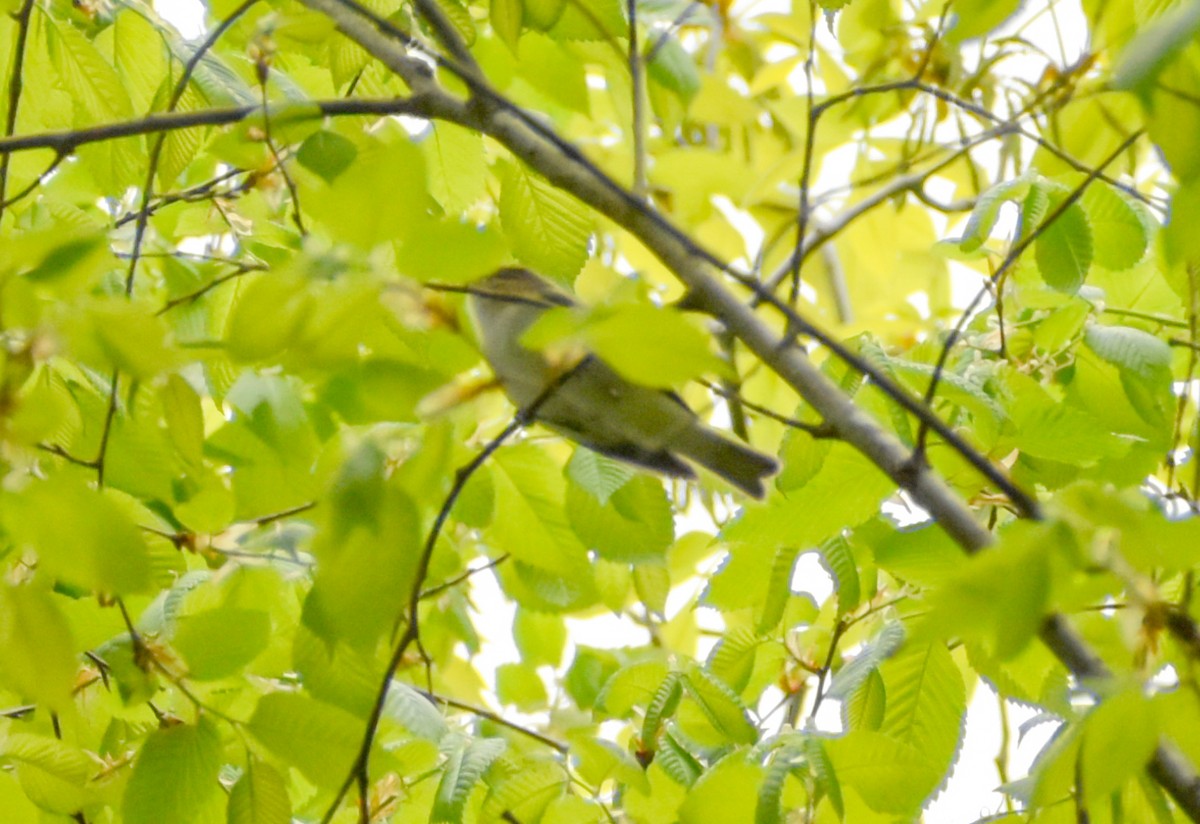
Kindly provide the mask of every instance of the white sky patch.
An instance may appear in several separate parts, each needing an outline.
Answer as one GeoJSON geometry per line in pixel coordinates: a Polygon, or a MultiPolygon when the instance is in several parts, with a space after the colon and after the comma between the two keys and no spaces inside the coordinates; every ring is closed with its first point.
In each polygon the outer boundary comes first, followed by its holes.
{"type": "Polygon", "coordinates": [[[206,30],[205,21],[205,8],[201,0],[154,0],[154,8],[164,19],[168,21],[185,37],[192,39],[201,37],[206,30]]]}

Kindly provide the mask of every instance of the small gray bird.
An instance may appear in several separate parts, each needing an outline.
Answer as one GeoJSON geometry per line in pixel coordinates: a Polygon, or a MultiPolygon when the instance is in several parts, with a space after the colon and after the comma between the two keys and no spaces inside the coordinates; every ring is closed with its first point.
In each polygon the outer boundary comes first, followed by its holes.
{"type": "Polygon", "coordinates": [[[672,477],[693,478],[695,473],[682,458],[705,467],[753,497],[760,498],[764,495],[763,479],[778,470],[777,461],[727,437],[702,422],[675,393],[630,382],[592,354],[577,363],[556,366],[540,352],[521,346],[519,337],[548,308],[576,305],[570,296],[536,274],[521,268],[504,268],[471,286],[468,304],[480,335],[482,351],[507,395],[519,409],[528,409],[541,399],[534,416],[543,425],[598,452],[672,477]]]}

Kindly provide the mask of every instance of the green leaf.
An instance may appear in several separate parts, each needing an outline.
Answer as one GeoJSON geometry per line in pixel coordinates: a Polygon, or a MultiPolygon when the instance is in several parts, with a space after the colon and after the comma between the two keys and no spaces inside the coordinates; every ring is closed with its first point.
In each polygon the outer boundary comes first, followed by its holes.
{"type": "Polygon", "coordinates": [[[46,481],[34,481],[22,492],[9,498],[10,506],[5,521],[17,541],[38,552],[40,572],[89,591],[122,595],[147,591],[151,583],[151,559],[143,534],[130,521],[123,510],[107,495],[91,490],[70,476],[57,475],[46,481]]]}
{"type": "Polygon", "coordinates": [[[757,650],[767,640],[754,631],[744,627],[734,627],[729,629],[713,648],[705,667],[737,692],[744,690],[752,674],[757,650]]]}
{"type": "Polygon", "coordinates": [[[299,693],[271,693],[260,698],[253,714],[246,727],[262,744],[284,763],[297,768],[312,782],[325,787],[336,787],[343,779],[357,755],[363,732],[363,722],[347,712],[299,693]]]}
{"type": "Polygon", "coordinates": [[[524,14],[523,0],[490,0],[490,8],[489,17],[494,31],[510,50],[516,53],[518,40],[520,36],[522,20],[524,14]]]}
{"type": "Polygon", "coordinates": [[[1126,270],[1138,263],[1144,256],[1148,247],[1150,234],[1147,226],[1134,206],[1129,203],[1122,194],[1107,184],[1097,181],[1089,186],[1080,200],[1086,212],[1094,240],[1096,264],[1114,271],[1126,270]]]}
{"type": "Polygon", "coordinates": [[[957,0],[952,10],[953,23],[948,34],[948,39],[955,44],[987,34],[1001,25],[1011,16],[1017,13],[1021,5],[1020,0],[957,0]]]}
{"type": "Polygon", "coordinates": [[[1084,282],[1093,260],[1093,233],[1083,209],[1076,203],[1072,203],[1051,224],[1040,230],[1035,245],[1035,255],[1040,272],[1048,285],[1062,292],[1075,293],[1084,282]]]}
{"type": "MultiPolygon", "coordinates": [[[[202,164],[210,158],[204,151],[208,142],[208,132],[204,129],[177,129],[164,134],[157,178],[157,185],[164,189],[174,188],[181,175],[193,162],[198,161],[202,164]]],[[[202,111],[206,107],[206,102],[193,80],[175,107],[178,113],[202,111]]],[[[165,96],[169,83],[173,88],[173,78],[164,77],[160,94],[165,96]]],[[[206,58],[212,52],[206,52],[206,58]]],[[[133,17],[137,15],[123,15],[133,17]]]]}
{"type": "Polygon", "coordinates": [[[304,608],[304,623],[328,641],[339,639],[367,649],[392,628],[410,590],[422,541],[420,518],[416,505],[395,480],[386,479],[384,456],[372,445],[366,445],[347,461],[330,492],[329,522],[313,542],[312,550],[318,561],[317,573],[304,608]],[[366,465],[359,468],[367,475],[354,481],[356,456],[366,465]]]}
{"type": "Polygon", "coordinates": [[[343,171],[326,187],[300,191],[305,211],[315,217],[339,241],[368,250],[380,243],[406,238],[425,213],[425,198],[415,193],[425,193],[426,179],[422,154],[403,133],[391,133],[386,140],[378,140],[360,151],[350,166],[343,171]]]}
{"type": "Polygon", "coordinates": [[[586,448],[576,448],[567,466],[567,474],[570,479],[593,495],[600,505],[606,505],[613,494],[632,478],[636,476],[636,471],[627,464],[605,456],[586,448]]]}
{"type": "Polygon", "coordinates": [[[176,373],[168,376],[167,381],[160,393],[164,418],[167,424],[167,430],[173,444],[185,461],[194,466],[201,466],[204,437],[204,423],[200,397],[188,382],[176,373]]]}
{"type": "Polygon", "coordinates": [[[1114,88],[1146,93],[1167,65],[1174,60],[1200,29],[1200,8],[1190,3],[1179,3],[1138,32],[1136,36],[1121,53],[1113,72],[1111,82],[1114,88]]]}
{"type": "Polygon", "coordinates": [[[96,765],[83,750],[53,738],[10,731],[0,745],[0,763],[14,772],[26,797],[43,810],[64,815],[74,814],[95,800],[94,789],[88,785],[96,765]]]}
{"type": "Polygon", "coordinates": [[[810,546],[821,542],[849,526],[856,526],[878,514],[880,502],[894,490],[895,484],[866,459],[843,444],[834,444],[816,477],[803,487],[784,496],[773,496],[765,506],[748,508],[722,531],[730,546],[730,558],[711,581],[705,599],[711,605],[724,609],[761,605],[765,597],[776,555],[775,548],[781,546],[810,546]],[[856,491],[854,495],[845,494],[850,487],[856,491]]]}
{"type": "Polygon", "coordinates": [[[807,739],[790,738],[776,750],[759,788],[754,824],[782,824],[788,820],[788,814],[809,798],[807,789],[810,785],[806,768],[806,751],[807,739]]]}
{"type": "Polygon", "coordinates": [[[1030,186],[1021,203],[1020,228],[1021,237],[1025,237],[1034,233],[1045,218],[1050,206],[1052,193],[1061,197],[1062,191],[1059,186],[1050,184],[1043,180],[1038,180],[1030,186]]]}
{"type": "Polygon", "coordinates": [[[1098,324],[1090,324],[1085,331],[1085,340],[1088,346],[1103,359],[1123,370],[1127,370],[1142,378],[1151,379],[1162,377],[1169,377],[1172,355],[1170,346],[1155,336],[1136,328],[1098,324]]]}
{"type": "Polygon", "coordinates": [[[902,531],[892,531],[874,548],[875,560],[878,566],[901,579],[922,586],[939,586],[954,576],[957,571],[967,563],[967,558],[944,531],[935,527],[925,527],[902,531]]]}
{"type": "Polygon", "coordinates": [[[837,780],[842,787],[853,787],[873,811],[910,818],[915,816],[942,779],[943,771],[931,765],[926,756],[915,747],[893,739],[881,733],[864,730],[854,730],[841,737],[823,742],[837,780]]]}
{"type": "Polygon", "coordinates": [[[614,673],[606,681],[596,700],[597,706],[614,717],[622,717],[628,715],[634,706],[648,706],[655,698],[662,685],[670,676],[667,666],[661,661],[647,660],[627,665],[614,673]]]}
{"type": "Polygon", "coordinates": [[[1070,724],[1064,726],[1039,753],[1031,771],[1032,789],[1029,793],[1031,803],[1041,808],[1070,795],[1076,785],[1080,769],[1080,748],[1082,725],[1070,724]]]}
{"type": "Polygon", "coordinates": [[[546,612],[559,612],[583,609],[595,603],[599,597],[592,567],[582,558],[575,556],[573,547],[570,557],[563,559],[575,567],[565,574],[516,560],[499,568],[501,582],[506,592],[518,603],[524,606],[546,612]]]}
{"type": "Polygon", "coordinates": [[[927,645],[913,644],[881,666],[879,672],[884,682],[887,701],[880,731],[919,750],[933,768],[946,772],[949,768],[960,743],[965,723],[966,693],[961,674],[943,643],[937,642],[927,645]]]}
{"type": "Polygon", "coordinates": [[[932,610],[925,626],[935,634],[953,633],[956,637],[985,640],[1000,660],[1013,658],[1031,641],[1041,627],[1050,596],[1050,560],[1047,547],[1069,547],[1074,538],[1063,526],[1020,521],[1011,524],[1001,532],[998,544],[987,551],[973,556],[959,575],[931,595],[932,610]]]}
{"type": "MultiPolygon", "coordinates": [[[[565,677],[565,686],[571,697],[581,709],[590,709],[597,706],[605,706],[601,701],[601,693],[610,677],[619,669],[620,665],[615,655],[609,651],[590,648],[583,645],[577,645],[574,659],[565,677]]],[[[665,676],[665,668],[660,671],[660,679],[665,676]]]]}
{"type": "Polygon", "coordinates": [[[47,46],[64,86],[71,96],[76,114],[76,126],[94,125],[98,123],[128,119],[134,114],[128,93],[116,71],[95,46],[74,27],[45,13],[42,17],[46,24],[47,46]]]}
{"type": "Polygon", "coordinates": [[[493,522],[488,531],[490,542],[499,550],[511,553],[515,558],[533,566],[561,576],[570,576],[581,565],[586,565],[586,551],[569,527],[563,508],[563,483],[561,473],[542,451],[531,445],[523,444],[496,452],[492,468],[496,494],[496,511],[505,514],[493,522]]]}
{"type": "Polygon", "coordinates": [[[724,531],[727,540],[742,542],[775,542],[803,546],[818,543],[848,525],[856,525],[877,512],[879,503],[895,488],[895,484],[872,465],[847,447],[835,443],[817,476],[802,488],[784,498],[772,499],[767,506],[750,509],[724,531]],[[848,483],[854,486],[856,494],[851,496],[844,495],[848,483]]]}
{"type": "Polygon", "coordinates": [[[1158,716],[1150,702],[1136,686],[1106,698],[1084,720],[1081,757],[1082,787],[1091,803],[1098,804],[1132,778],[1142,773],[1154,752],[1159,738],[1158,716]]]}
{"type": "Polygon", "coordinates": [[[479,227],[472,221],[452,217],[440,219],[428,219],[421,222],[397,251],[397,265],[405,274],[414,278],[442,283],[467,283],[492,273],[508,259],[507,245],[494,223],[479,227]]]}
{"type": "Polygon", "coordinates": [[[562,617],[522,608],[517,610],[513,623],[513,635],[515,643],[523,661],[534,666],[547,665],[558,667],[561,663],[567,639],[567,629],[562,617]]]}
{"type": "MultiPolygon", "coordinates": [[[[1168,63],[1161,71],[1147,109],[1147,129],[1150,137],[1180,185],[1172,198],[1170,219],[1166,230],[1176,248],[1194,250],[1197,240],[1185,237],[1196,207],[1193,183],[1200,174],[1200,151],[1188,137],[1200,123],[1200,111],[1191,100],[1200,90],[1200,49],[1194,44],[1185,49],[1178,58],[1168,63]]],[[[1181,259],[1171,255],[1170,259],[1178,263],[1181,259]]]]}
{"type": "Polygon", "coordinates": [[[296,159],[301,165],[318,175],[328,183],[332,182],[352,165],[358,154],[358,149],[354,143],[342,135],[332,131],[320,130],[307,137],[296,152],[296,159]]]}
{"type": "Polygon", "coordinates": [[[643,768],[626,749],[608,740],[597,737],[573,737],[571,741],[571,756],[578,759],[578,774],[595,787],[610,779],[630,787],[635,787],[644,791],[649,790],[649,783],[643,772],[643,768]]]}
{"type": "Polygon", "coordinates": [[[825,745],[827,740],[821,736],[812,735],[805,738],[804,747],[812,773],[816,780],[819,787],[825,792],[840,820],[844,820],[844,801],[842,795],[841,785],[825,745]]]}
{"type": "Polygon", "coordinates": [[[569,0],[557,23],[551,30],[550,35],[558,39],[571,40],[599,40],[611,42],[628,35],[628,24],[624,16],[624,7],[623,0],[592,0],[582,7],[569,0]]]}
{"type": "Polygon", "coordinates": [[[704,765],[694,756],[670,733],[665,733],[661,740],[655,763],[659,765],[668,776],[676,783],[686,787],[691,787],[705,772],[704,765]]]}
{"type": "Polygon", "coordinates": [[[447,735],[449,728],[444,717],[438,708],[426,696],[400,681],[393,681],[389,689],[385,711],[388,716],[396,719],[413,735],[434,743],[440,742],[447,735]]]}
{"type": "Polygon", "coordinates": [[[54,596],[43,587],[32,585],[0,585],[0,680],[23,698],[45,706],[52,712],[62,713],[69,707],[78,666],[76,647],[70,627],[54,596]]]}
{"type": "Polygon", "coordinates": [[[987,240],[998,218],[1000,209],[1006,201],[1024,199],[1030,188],[1030,179],[1023,177],[1013,180],[1003,181],[984,192],[977,200],[962,235],[957,241],[961,251],[970,253],[978,250],[987,240]]]}
{"type": "Polygon", "coordinates": [[[524,24],[529,27],[539,31],[548,31],[558,22],[566,8],[570,5],[570,0],[523,0],[524,24]]]}
{"type": "Polygon", "coordinates": [[[820,548],[821,555],[833,576],[838,596],[838,616],[840,617],[856,609],[861,597],[859,573],[852,548],[849,542],[844,536],[838,535],[824,542],[820,548]]]}
{"type": "Polygon", "coordinates": [[[263,610],[223,607],[181,617],[172,642],[187,664],[189,677],[198,680],[210,680],[222,678],[235,674],[252,661],[267,646],[271,629],[270,617],[263,610]]]}
{"type": "Polygon", "coordinates": [[[148,111],[151,107],[160,82],[167,74],[167,50],[154,24],[138,13],[117,14],[113,27],[113,65],[118,76],[126,82],[131,102],[131,108],[141,112],[148,111]]]}
{"type": "Polygon", "coordinates": [[[701,79],[693,57],[682,46],[674,36],[667,35],[665,40],[660,42],[659,36],[653,39],[654,50],[653,55],[647,65],[647,74],[654,81],[675,93],[685,104],[690,103],[699,91],[701,86],[701,79]]]}
{"type": "Polygon", "coordinates": [[[758,731],[750,720],[746,709],[738,697],[729,686],[715,675],[702,668],[695,667],[685,676],[684,683],[686,691],[715,729],[733,743],[749,744],[758,741],[758,731]]]}
{"type": "Polygon", "coordinates": [[[285,270],[269,273],[253,279],[242,289],[228,322],[226,337],[226,350],[232,358],[244,361],[256,361],[275,357],[297,342],[314,309],[314,296],[309,290],[309,282],[296,270],[285,270]]]}
{"type": "Polygon", "coordinates": [[[591,102],[587,85],[587,67],[574,50],[540,33],[535,32],[524,35],[521,41],[521,56],[517,66],[521,79],[527,82],[546,98],[548,104],[556,107],[560,106],[583,115],[590,115],[591,102]]]}
{"type": "Polygon", "coordinates": [[[656,749],[658,736],[664,722],[674,715],[683,693],[682,674],[672,671],[667,674],[647,705],[641,733],[642,746],[652,751],[656,749]]]}
{"type": "Polygon", "coordinates": [[[145,308],[129,301],[117,299],[99,299],[92,302],[85,313],[81,313],[76,319],[77,325],[71,330],[72,348],[80,359],[108,370],[116,369],[139,378],[151,378],[177,365],[178,357],[170,341],[170,331],[163,320],[148,313],[145,308]]]}
{"type": "Polygon", "coordinates": [[[664,561],[648,561],[634,566],[633,571],[633,584],[639,598],[649,611],[658,616],[665,616],[666,603],[671,587],[670,572],[664,561]]]}
{"type": "Polygon", "coordinates": [[[783,617],[784,611],[792,595],[791,582],[796,561],[799,556],[799,549],[793,546],[781,548],[777,551],[771,567],[766,595],[763,601],[761,613],[757,623],[757,628],[760,633],[765,633],[775,628],[783,617]]]}
{"type": "Polygon", "coordinates": [[[467,46],[473,46],[477,37],[476,27],[470,11],[461,0],[437,0],[438,4],[467,46]]]}
{"type": "Polygon", "coordinates": [[[288,824],[292,819],[292,808],[283,777],[267,763],[250,758],[242,775],[230,790],[227,809],[227,824],[288,824]]]}
{"type": "Polygon", "coordinates": [[[524,662],[503,664],[496,668],[496,695],[502,704],[513,706],[522,711],[531,712],[545,706],[548,696],[545,686],[535,666],[524,662]]]}
{"type": "Polygon", "coordinates": [[[887,701],[886,685],[878,669],[872,669],[868,674],[846,699],[842,701],[842,715],[844,728],[848,730],[862,729],[879,731],[883,722],[887,701]]]}
{"type": "Polygon", "coordinates": [[[519,164],[509,163],[502,166],[499,208],[501,221],[517,258],[540,274],[564,281],[578,274],[587,258],[591,223],[587,208],[572,197],[519,164]]]}
{"type": "Polygon", "coordinates": [[[674,539],[674,524],[671,507],[662,484],[658,479],[645,475],[639,475],[616,490],[605,505],[574,482],[567,485],[566,512],[573,529],[586,548],[609,560],[636,563],[661,560],[674,539]]]}
{"type": "MultiPolygon", "coordinates": [[[[465,210],[486,194],[486,167],[483,140],[478,133],[450,123],[436,122],[430,135],[421,145],[429,171],[430,192],[448,213],[454,214],[465,210]]],[[[455,247],[443,247],[443,253],[455,247]]]]}
{"type": "Polygon", "coordinates": [[[676,386],[705,374],[725,371],[725,366],[711,351],[709,337],[689,321],[684,314],[643,303],[621,305],[610,310],[597,310],[584,328],[583,337],[588,348],[627,379],[642,385],[664,387],[676,386]]]}
{"type": "Polygon", "coordinates": [[[213,724],[202,717],[198,726],[181,724],[156,730],[146,740],[142,747],[126,788],[123,803],[123,820],[129,824],[154,824],[165,821],[186,823],[211,821],[223,796],[218,778],[221,761],[221,744],[219,735],[213,724]]]}
{"type": "Polygon", "coordinates": [[[874,672],[892,655],[899,649],[905,638],[906,633],[902,623],[894,621],[884,624],[877,637],[854,656],[852,660],[835,674],[828,691],[828,697],[838,700],[845,700],[874,672]]]}
{"type": "Polygon", "coordinates": [[[1025,455],[1066,463],[1076,466],[1090,466],[1103,458],[1123,455],[1129,448],[1128,440],[1121,439],[1088,411],[1072,404],[1066,404],[1054,397],[1032,378],[1015,372],[1007,375],[1013,394],[1013,400],[1010,406],[1012,441],[1025,455]]]}
{"type": "Polygon", "coordinates": [[[439,782],[431,818],[432,822],[457,822],[462,820],[464,806],[471,792],[491,763],[505,751],[507,744],[501,739],[473,739],[459,742],[450,752],[439,782]]]}
{"type": "Polygon", "coordinates": [[[487,820],[497,820],[506,812],[518,821],[537,821],[550,803],[562,795],[568,784],[568,778],[562,765],[548,760],[525,759],[493,780],[481,811],[481,817],[487,820]]]}
{"type": "Polygon", "coordinates": [[[759,766],[745,759],[742,753],[734,752],[723,759],[702,775],[692,786],[679,811],[679,821],[683,824],[706,824],[719,821],[724,822],[751,821],[758,806],[758,789],[763,779],[764,770],[759,766]]]}

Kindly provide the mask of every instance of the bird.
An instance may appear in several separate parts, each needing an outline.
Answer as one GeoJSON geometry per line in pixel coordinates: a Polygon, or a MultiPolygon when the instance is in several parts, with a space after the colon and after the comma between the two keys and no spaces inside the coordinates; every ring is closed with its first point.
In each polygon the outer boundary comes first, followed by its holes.
{"type": "Polygon", "coordinates": [[[498,382],[517,409],[553,431],[596,452],[671,477],[695,479],[692,463],[703,466],[750,496],[761,499],[764,495],[764,480],[778,471],[778,462],[707,425],[673,392],[629,381],[595,354],[581,353],[569,364],[521,344],[521,336],[547,309],[577,306],[573,297],[544,278],[523,267],[504,267],[469,286],[467,303],[478,333],[481,350],[498,382]]]}

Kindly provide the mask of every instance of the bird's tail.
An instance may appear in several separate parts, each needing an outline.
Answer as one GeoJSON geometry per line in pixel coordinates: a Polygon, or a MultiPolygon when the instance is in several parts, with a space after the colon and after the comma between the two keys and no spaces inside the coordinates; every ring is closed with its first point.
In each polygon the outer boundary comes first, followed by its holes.
{"type": "Polygon", "coordinates": [[[673,445],[683,456],[692,460],[708,469],[755,498],[762,498],[764,494],[763,480],[778,471],[778,463],[772,458],[736,441],[698,422],[682,437],[681,442],[673,445]]]}

